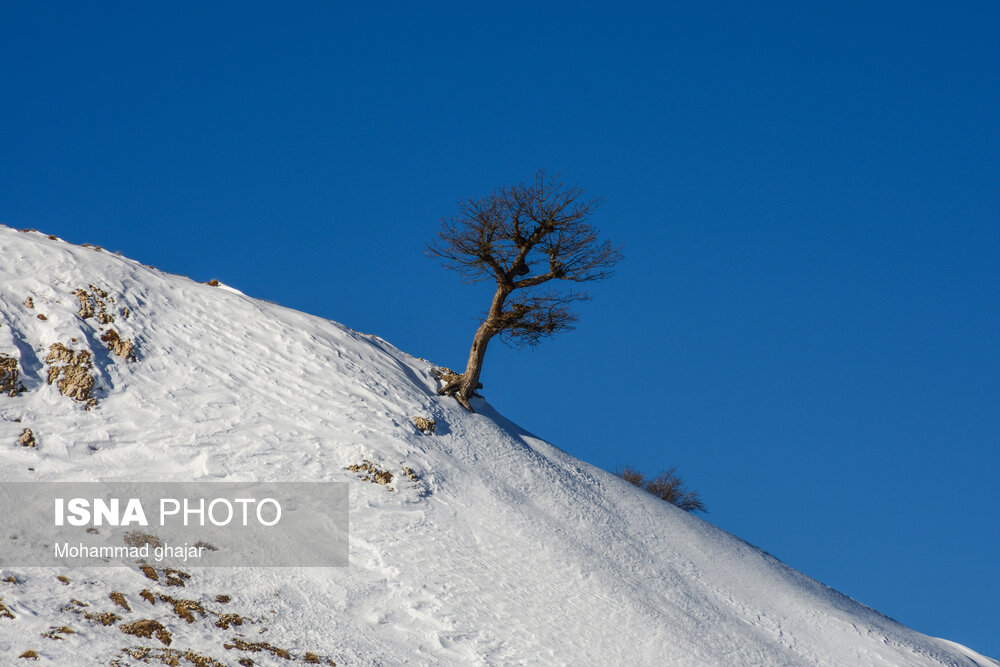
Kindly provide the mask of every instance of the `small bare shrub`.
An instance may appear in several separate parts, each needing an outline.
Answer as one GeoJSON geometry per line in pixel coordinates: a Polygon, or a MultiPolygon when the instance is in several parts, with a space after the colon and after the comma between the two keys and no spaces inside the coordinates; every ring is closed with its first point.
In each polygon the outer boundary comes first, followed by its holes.
{"type": "Polygon", "coordinates": [[[631,466],[624,466],[621,470],[614,472],[617,476],[663,500],[672,504],[683,510],[690,512],[698,511],[708,512],[697,492],[685,489],[683,480],[676,472],[676,468],[672,467],[666,471],[659,473],[655,478],[647,480],[642,472],[631,466]]]}

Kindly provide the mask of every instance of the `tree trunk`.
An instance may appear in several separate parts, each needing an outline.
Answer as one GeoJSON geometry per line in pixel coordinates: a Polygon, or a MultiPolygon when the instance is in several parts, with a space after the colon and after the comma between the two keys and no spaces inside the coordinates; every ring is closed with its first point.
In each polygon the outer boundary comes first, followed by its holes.
{"type": "Polygon", "coordinates": [[[450,395],[455,397],[458,402],[470,412],[474,412],[469,401],[476,389],[480,387],[479,379],[488,343],[500,330],[500,321],[504,303],[511,290],[508,286],[499,285],[486,318],[479,327],[474,337],[465,371],[461,374],[452,378],[438,393],[442,395],[450,395]]]}

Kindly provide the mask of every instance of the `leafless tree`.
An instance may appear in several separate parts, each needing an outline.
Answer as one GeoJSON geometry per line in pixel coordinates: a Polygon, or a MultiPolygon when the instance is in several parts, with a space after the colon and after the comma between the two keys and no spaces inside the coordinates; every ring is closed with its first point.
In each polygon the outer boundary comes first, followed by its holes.
{"type": "Polygon", "coordinates": [[[601,202],[585,198],[582,188],[568,186],[540,171],[532,183],[499,188],[484,198],[460,201],[458,215],[443,222],[436,241],[428,246],[429,254],[441,259],[446,267],[457,271],[470,283],[489,281],[497,284],[491,304],[475,334],[465,372],[441,376],[445,383],[438,393],[453,396],[467,409],[472,411],[469,400],[477,388],[488,343],[496,336],[517,346],[536,345],[543,339],[556,333],[572,329],[577,317],[570,309],[571,303],[590,298],[585,291],[556,289],[557,281],[578,283],[608,279],[621,256],[619,250],[608,242],[598,240],[598,231],[587,222],[601,202]]]}

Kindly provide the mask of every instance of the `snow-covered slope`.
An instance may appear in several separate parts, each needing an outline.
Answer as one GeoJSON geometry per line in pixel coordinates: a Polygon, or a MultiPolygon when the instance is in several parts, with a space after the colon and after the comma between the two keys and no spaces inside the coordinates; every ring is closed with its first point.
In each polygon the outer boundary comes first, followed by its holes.
{"type": "Polygon", "coordinates": [[[192,568],[183,588],[148,579],[137,567],[77,569],[25,568],[0,571],[0,664],[20,664],[24,651],[36,651],[41,665],[184,664],[322,664],[811,665],[998,665],[954,643],[921,635],[783,565],[762,551],[524,432],[479,400],[475,415],[438,396],[431,364],[339,324],[247,297],[237,291],[159,272],[112,253],[0,227],[0,353],[17,359],[24,393],[0,398],[0,480],[172,480],[351,481],[350,567],[326,569],[192,568]],[[61,394],[57,383],[47,384],[47,358],[54,343],[92,352],[95,406],[61,394]],[[170,634],[170,644],[121,632],[124,625],[141,619],[157,620],[170,634]],[[364,482],[348,468],[365,460],[395,475],[389,486],[364,482]],[[134,345],[133,361],[110,351],[106,338],[111,328],[134,345]],[[425,435],[414,426],[413,416],[434,418],[437,432],[425,435]],[[35,436],[34,448],[18,444],[26,427],[35,436]],[[241,626],[222,622],[226,612],[245,619],[241,626]],[[92,317],[80,317],[84,301],[95,310],[92,317]]]}

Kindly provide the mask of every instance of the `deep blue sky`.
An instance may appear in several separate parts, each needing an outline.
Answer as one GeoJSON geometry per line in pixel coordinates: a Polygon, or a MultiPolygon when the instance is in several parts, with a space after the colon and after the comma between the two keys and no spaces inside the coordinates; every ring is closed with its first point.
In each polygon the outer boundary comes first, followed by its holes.
{"type": "Polygon", "coordinates": [[[772,3],[688,3],[682,8],[660,3],[335,3],[231,3],[105,3],[65,6],[4,1],[0,6],[0,222],[107,247],[168,271],[221,280],[248,293],[343,322],[439,363],[460,368],[490,288],[465,286],[422,252],[456,201],[524,180],[542,166],[606,201],[593,221],[626,252],[618,275],[593,289],[595,300],[582,307],[579,329],[526,352],[491,346],[483,378],[487,396],[505,415],[583,459],[608,469],[630,462],[650,473],[675,464],[712,511],[706,518],[836,588],[921,631],[1000,657],[1000,452],[1000,10],[996,3],[772,3]]]}

